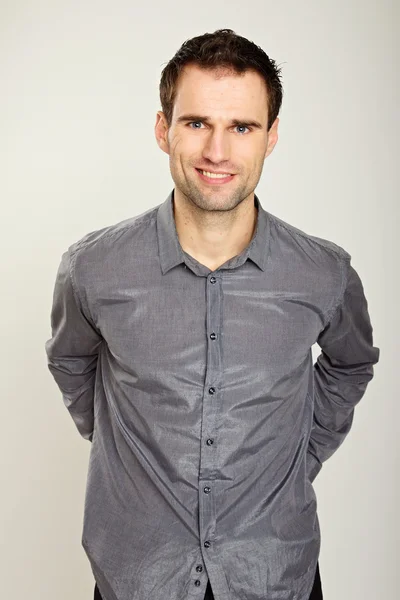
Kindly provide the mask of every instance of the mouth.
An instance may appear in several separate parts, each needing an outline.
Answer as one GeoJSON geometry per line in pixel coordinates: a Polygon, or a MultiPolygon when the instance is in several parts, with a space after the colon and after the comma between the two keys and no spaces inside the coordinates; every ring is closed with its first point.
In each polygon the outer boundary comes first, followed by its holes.
{"type": "Polygon", "coordinates": [[[196,170],[202,180],[212,185],[219,185],[224,184],[230,182],[234,178],[235,174],[225,173],[214,173],[206,171],[196,168],[196,170]]]}

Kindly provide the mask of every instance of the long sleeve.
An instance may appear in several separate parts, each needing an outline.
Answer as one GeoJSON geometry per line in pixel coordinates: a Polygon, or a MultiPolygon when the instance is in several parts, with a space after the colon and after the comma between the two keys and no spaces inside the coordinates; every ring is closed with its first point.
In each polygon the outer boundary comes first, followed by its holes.
{"type": "Polygon", "coordinates": [[[325,328],[320,334],[317,341],[322,351],[314,365],[314,417],[307,455],[307,468],[309,479],[313,481],[326,460],[338,449],[351,429],[355,407],[365,393],[368,382],[372,379],[374,373],[373,366],[379,359],[379,348],[373,346],[373,331],[368,312],[368,306],[361,280],[348,259],[346,266],[344,291],[338,305],[325,328]]]}
{"type": "Polygon", "coordinates": [[[62,256],[58,270],[54,289],[51,321],[52,337],[46,342],[45,347],[48,360],[48,367],[62,393],[64,404],[68,409],[82,437],[91,441],[93,433],[94,419],[94,386],[99,348],[103,338],[90,320],[90,316],[84,314],[76,286],[73,282],[72,263],[71,254],[68,249],[62,256]]]}

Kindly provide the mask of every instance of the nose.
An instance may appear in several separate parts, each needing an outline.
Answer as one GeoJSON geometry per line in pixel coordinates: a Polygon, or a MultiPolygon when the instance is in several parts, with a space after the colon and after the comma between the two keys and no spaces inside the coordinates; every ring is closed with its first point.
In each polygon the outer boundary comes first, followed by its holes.
{"type": "Polygon", "coordinates": [[[229,160],[230,156],[230,151],[229,142],[224,132],[214,130],[207,135],[207,140],[203,149],[203,157],[207,159],[214,164],[217,165],[222,162],[229,160]]]}

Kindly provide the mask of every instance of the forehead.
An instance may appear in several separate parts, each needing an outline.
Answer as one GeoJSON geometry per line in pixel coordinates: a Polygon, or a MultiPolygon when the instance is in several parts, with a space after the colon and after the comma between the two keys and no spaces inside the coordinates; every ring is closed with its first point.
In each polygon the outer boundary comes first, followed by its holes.
{"type": "Polygon", "coordinates": [[[235,118],[239,112],[241,116],[256,117],[266,120],[267,116],[267,93],[265,81],[258,72],[251,70],[239,74],[222,68],[210,70],[191,64],[185,66],[178,79],[174,109],[174,119],[189,110],[211,114],[223,113],[230,117],[235,118]]]}

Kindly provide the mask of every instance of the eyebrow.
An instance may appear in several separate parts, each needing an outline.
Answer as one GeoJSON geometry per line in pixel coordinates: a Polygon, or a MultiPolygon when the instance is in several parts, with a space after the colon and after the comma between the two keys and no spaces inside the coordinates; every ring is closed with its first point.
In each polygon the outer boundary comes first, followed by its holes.
{"type": "MultiPolygon", "coordinates": [[[[211,123],[211,118],[207,116],[203,116],[194,114],[187,114],[181,116],[177,118],[177,123],[184,122],[200,121],[206,123],[211,123]]],[[[245,119],[241,120],[237,119],[232,119],[230,123],[231,126],[237,126],[242,125],[259,129],[263,129],[264,127],[259,121],[245,119]]]]}

